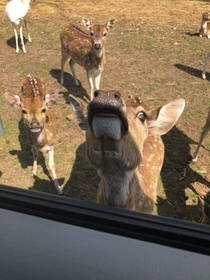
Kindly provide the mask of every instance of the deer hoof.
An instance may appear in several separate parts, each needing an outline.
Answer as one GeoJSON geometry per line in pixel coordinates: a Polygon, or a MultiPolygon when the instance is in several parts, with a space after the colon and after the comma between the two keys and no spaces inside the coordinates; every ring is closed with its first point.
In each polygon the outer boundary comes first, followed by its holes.
{"type": "Polygon", "coordinates": [[[202,79],[204,79],[205,81],[206,77],[205,73],[202,73],[202,79]]]}

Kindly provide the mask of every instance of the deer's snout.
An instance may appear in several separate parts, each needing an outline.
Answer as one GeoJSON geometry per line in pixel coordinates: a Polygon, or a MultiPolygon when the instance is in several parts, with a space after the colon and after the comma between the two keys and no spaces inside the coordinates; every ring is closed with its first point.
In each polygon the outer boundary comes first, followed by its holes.
{"type": "Polygon", "coordinates": [[[94,45],[96,50],[100,50],[102,47],[100,43],[95,43],[95,45],[94,45]]]}
{"type": "MultiPolygon", "coordinates": [[[[126,107],[124,102],[121,96],[120,92],[114,90],[108,91],[97,90],[94,94],[94,99],[89,103],[88,108],[88,122],[91,128],[96,122],[99,123],[98,127],[106,127],[111,130],[116,128],[116,124],[119,125],[118,128],[117,138],[119,139],[119,134],[124,135],[127,133],[128,129],[128,122],[126,114],[126,107]],[[120,122],[115,120],[120,120],[120,122]]],[[[109,135],[108,133],[107,131],[107,135],[109,135]]],[[[101,133],[101,128],[100,131],[101,133]]]]}
{"type": "Polygon", "coordinates": [[[41,125],[39,121],[35,118],[33,118],[31,122],[29,124],[29,128],[30,128],[32,132],[39,132],[41,128],[41,125]]]}

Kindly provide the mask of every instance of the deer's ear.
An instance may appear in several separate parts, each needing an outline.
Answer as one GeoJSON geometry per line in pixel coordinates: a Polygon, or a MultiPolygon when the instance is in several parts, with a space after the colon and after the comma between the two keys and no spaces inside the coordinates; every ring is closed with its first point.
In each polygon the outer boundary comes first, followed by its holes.
{"type": "Polygon", "coordinates": [[[159,108],[152,112],[152,115],[156,115],[158,117],[155,119],[149,119],[148,122],[148,135],[162,135],[168,132],[175,124],[182,113],[184,109],[185,105],[185,100],[183,99],[179,99],[177,100],[169,103],[159,108]]]}
{"type": "Polygon", "coordinates": [[[82,18],[82,21],[84,25],[87,29],[87,30],[91,30],[92,28],[92,24],[88,19],[84,18],[82,18]]]}
{"type": "Polygon", "coordinates": [[[77,99],[71,95],[69,95],[69,101],[74,114],[77,120],[78,124],[82,130],[86,130],[87,128],[87,119],[84,115],[84,109],[85,111],[83,104],[77,99]]]}
{"type": "Polygon", "coordinates": [[[21,100],[19,95],[11,93],[11,92],[6,91],[4,94],[5,97],[8,102],[12,107],[19,108],[21,107],[21,100]]]}
{"type": "Polygon", "coordinates": [[[58,91],[54,90],[50,90],[46,93],[45,97],[45,101],[48,107],[49,107],[53,106],[56,102],[56,100],[58,97],[58,91]]]}
{"type": "Polygon", "coordinates": [[[114,26],[115,20],[116,19],[110,19],[106,24],[106,28],[109,30],[114,26]]]}

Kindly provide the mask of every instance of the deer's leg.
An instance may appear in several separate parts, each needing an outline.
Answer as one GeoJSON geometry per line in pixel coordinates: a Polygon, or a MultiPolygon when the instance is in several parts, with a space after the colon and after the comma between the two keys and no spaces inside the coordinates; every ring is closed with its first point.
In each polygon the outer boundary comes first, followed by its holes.
{"type": "Polygon", "coordinates": [[[102,71],[102,69],[98,71],[97,75],[95,75],[95,86],[96,90],[99,90],[100,86],[100,82],[103,69],[102,71]]]}
{"type": "Polygon", "coordinates": [[[200,138],[197,148],[195,152],[196,153],[194,153],[192,158],[193,162],[196,162],[198,157],[198,153],[203,140],[207,134],[210,129],[210,126],[206,124],[203,128],[200,138]]]}
{"type": "Polygon", "coordinates": [[[208,53],[205,60],[202,74],[202,79],[206,79],[206,70],[208,63],[210,59],[210,53],[208,53]]]}
{"type": "Polygon", "coordinates": [[[33,167],[31,176],[34,177],[36,176],[37,170],[37,161],[39,153],[39,151],[32,146],[31,149],[31,150],[33,154],[33,167]]]}
{"type": "Polygon", "coordinates": [[[66,62],[69,57],[69,55],[68,55],[63,51],[62,51],[61,66],[61,83],[63,86],[64,82],[64,66],[66,62]]]}
{"type": "Polygon", "coordinates": [[[72,59],[71,58],[69,62],[70,68],[71,70],[73,75],[74,81],[77,87],[78,86],[80,85],[76,77],[75,70],[74,69],[75,61],[72,59]]]}
{"type": "Polygon", "coordinates": [[[24,18],[24,23],[26,28],[28,41],[31,42],[31,38],[29,32],[27,21],[27,20],[28,19],[24,18]]]}
{"type": "Polygon", "coordinates": [[[54,149],[53,147],[49,150],[47,150],[46,155],[48,161],[48,165],[52,175],[54,183],[55,189],[57,194],[61,194],[63,193],[60,185],[59,184],[55,170],[54,157],[54,149]]]}
{"type": "Polygon", "coordinates": [[[94,85],[91,71],[87,71],[87,76],[90,88],[90,90],[91,100],[92,100],[94,96],[93,97],[94,91],[94,85]]]}
{"type": "Polygon", "coordinates": [[[18,38],[18,36],[16,28],[14,26],[14,30],[16,45],[16,53],[19,53],[18,38]]]}
{"type": "Polygon", "coordinates": [[[23,32],[23,28],[21,24],[20,29],[20,36],[22,47],[23,52],[26,53],[25,44],[24,46],[23,32]]]}

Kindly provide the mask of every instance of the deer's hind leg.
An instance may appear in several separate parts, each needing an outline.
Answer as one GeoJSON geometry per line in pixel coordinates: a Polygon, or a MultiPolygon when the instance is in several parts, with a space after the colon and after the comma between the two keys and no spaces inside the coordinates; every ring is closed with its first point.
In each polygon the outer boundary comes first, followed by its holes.
{"type": "Polygon", "coordinates": [[[61,83],[63,86],[64,82],[64,66],[69,57],[69,55],[63,50],[62,50],[61,65],[61,83]]]}
{"type": "Polygon", "coordinates": [[[76,86],[79,86],[80,85],[78,80],[77,80],[74,68],[75,62],[73,59],[70,59],[69,64],[71,71],[73,75],[74,81],[76,86]]]}

